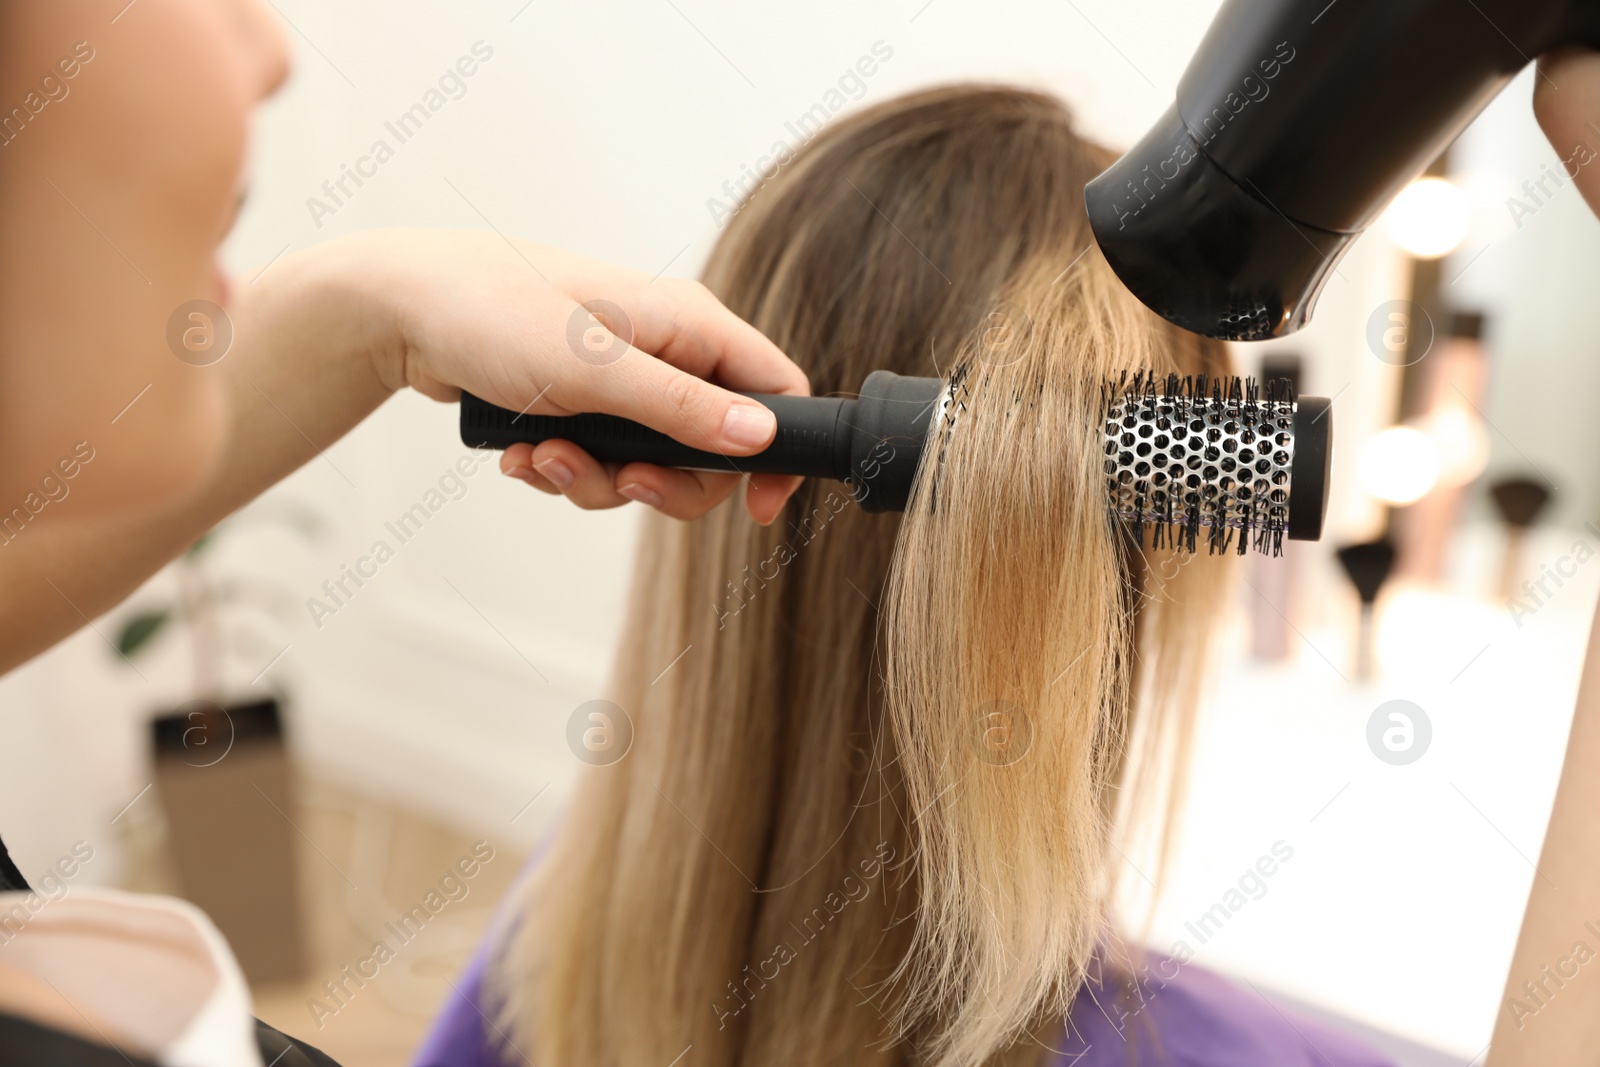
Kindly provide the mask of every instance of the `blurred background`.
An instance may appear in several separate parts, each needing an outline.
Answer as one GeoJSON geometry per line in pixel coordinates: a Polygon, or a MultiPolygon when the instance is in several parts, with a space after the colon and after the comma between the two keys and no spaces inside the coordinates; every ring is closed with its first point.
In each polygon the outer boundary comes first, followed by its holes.
{"type": "MultiPolygon", "coordinates": [[[[1147,940],[1376,1035],[1409,1064],[1482,1062],[1553,795],[1590,615],[1600,590],[1599,421],[1582,404],[1600,392],[1600,231],[1563,169],[1593,155],[1551,150],[1531,117],[1532,72],[1525,72],[1338,267],[1309,329],[1281,342],[1236,349],[1241,367],[1332,398],[1337,431],[1328,537],[1248,567],[1206,706],[1181,838],[1147,940]],[[1271,877],[1241,880],[1264,854],[1282,859],[1271,877]]],[[[454,408],[404,394],[72,641],[0,681],[0,824],[23,872],[33,878],[83,841],[93,850],[73,881],[185,893],[209,908],[240,948],[265,1017],[352,1065],[402,1064],[527,854],[561,811],[580,762],[566,744],[568,716],[600,692],[624,603],[637,512],[583,513],[461,460],[454,408]],[[328,991],[478,843],[493,854],[371,980],[328,991]],[[381,539],[395,555],[335,600],[326,591],[381,539]],[[214,678],[229,697],[227,715],[196,715],[188,702],[214,678]],[[421,503],[429,518],[399,539],[391,525],[421,503]]],[[[244,287],[288,250],[383,225],[490,228],[659,274],[693,276],[764,155],[807,139],[801,116],[844,113],[928,84],[974,78],[1043,88],[1067,98],[1092,137],[1126,147],[1163,111],[1217,4],[1204,0],[932,1],[766,8],[707,0],[626,0],[616,3],[275,0],[298,56],[293,82],[261,115],[250,201],[226,255],[244,287]],[[393,152],[359,183],[336,184],[381,142],[393,152]],[[389,125],[429,99],[444,101],[402,139],[389,125]],[[475,73],[440,81],[468,56],[475,73]]],[[[1129,853],[1130,914],[1156,869],[1139,851],[1129,853]]]]}

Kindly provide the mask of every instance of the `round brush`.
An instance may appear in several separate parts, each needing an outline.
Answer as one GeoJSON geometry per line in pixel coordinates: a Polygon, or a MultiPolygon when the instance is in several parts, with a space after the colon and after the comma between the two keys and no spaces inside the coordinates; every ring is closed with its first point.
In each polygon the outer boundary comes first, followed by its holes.
{"type": "MultiPolygon", "coordinates": [[[[1326,511],[1332,427],[1328,400],[1293,396],[1279,382],[1269,386],[1264,396],[1253,381],[1230,378],[1181,378],[1140,373],[1106,385],[1103,400],[1107,510],[1142,539],[1145,527],[1154,529],[1153,543],[1195,551],[1202,538],[1210,552],[1281,551],[1282,539],[1318,540],[1326,511]]],[[[773,411],[779,427],[772,445],[753,456],[732,456],[696,449],[632,420],[601,414],[550,416],[515,412],[463,392],[460,409],[460,437],[469,447],[502,449],[514,444],[560,439],[573,442],[602,463],[644,462],[677,468],[822,477],[847,482],[861,507],[870,513],[905,509],[929,432],[943,417],[952,386],[943,380],[878,371],[868,375],[857,397],[805,397],[747,394],[773,411]]]]}
{"type": "Polygon", "coordinates": [[[1324,398],[1294,397],[1286,381],[1271,380],[1264,393],[1253,379],[1164,376],[1139,373],[1106,388],[1105,469],[1110,510],[1142,540],[1144,526],[1153,526],[1152,547],[1171,546],[1195,551],[1200,529],[1205,527],[1207,548],[1212,553],[1253,548],[1272,555],[1281,554],[1283,539],[1318,540],[1325,519],[1331,459],[1331,403],[1324,398]]]}

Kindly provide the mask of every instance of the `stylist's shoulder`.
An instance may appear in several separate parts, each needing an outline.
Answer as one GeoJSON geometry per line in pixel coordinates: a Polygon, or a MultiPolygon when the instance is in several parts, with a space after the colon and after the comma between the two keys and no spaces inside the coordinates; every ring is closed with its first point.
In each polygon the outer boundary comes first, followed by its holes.
{"type": "Polygon", "coordinates": [[[1586,48],[1575,47],[1562,49],[1540,57],[1534,95],[1534,112],[1544,132],[1563,162],[1567,172],[1592,210],[1600,215],[1600,53],[1586,48]]]}

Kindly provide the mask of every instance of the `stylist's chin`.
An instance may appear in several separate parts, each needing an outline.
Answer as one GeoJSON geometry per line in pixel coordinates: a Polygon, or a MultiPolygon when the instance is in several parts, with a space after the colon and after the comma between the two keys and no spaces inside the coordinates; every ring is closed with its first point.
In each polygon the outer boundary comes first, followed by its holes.
{"type": "Polygon", "coordinates": [[[249,399],[246,383],[228,384],[240,339],[230,336],[229,294],[215,257],[243,201],[251,111],[283,82],[288,70],[287,45],[269,7],[257,0],[146,0],[133,7],[107,0],[65,0],[59,3],[0,6],[0,103],[47,93],[50,100],[0,152],[0,273],[10,281],[0,296],[0,344],[10,358],[0,359],[0,516],[37,501],[41,485],[71,469],[70,496],[48,510],[65,520],[179,503],[214,476],[224,447],[230,393],[249,399]]]}

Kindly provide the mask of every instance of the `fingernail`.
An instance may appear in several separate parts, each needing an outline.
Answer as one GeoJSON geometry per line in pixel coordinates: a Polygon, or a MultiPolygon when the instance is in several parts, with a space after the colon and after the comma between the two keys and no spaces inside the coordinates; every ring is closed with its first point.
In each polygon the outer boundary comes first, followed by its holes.
{"type": "Polygon", "coordinates": [[[548,459],[543,462],[535,465],[535,469],[545,478],[560,489],[565,490],[571,488],[575,483],[576,477],[571,468],[561,461],[556,459],[548,459]]]}
{"type": "Polygon", "coordinates": [[[629,499],[654,508],[661,508],[665,502],[661,494],[643,485],[636,483],[629,483],[617,489],[619,493],[629,499]]]}
{"type": "Polygon", "coordinates": [[[502,470],[502,474],[508,477],[520,480],[533,485],[537,476],[532,467],[518,465],[502,470]]]}
{"type": "Polygon", "coordinates": [[[722,434],[728,442],[741,446],[752,447],[765,444],[773,437],[776,427],[775,417],[769,408],[758,404],[740,403],[730,407],[723,423],[722,434]]]}

